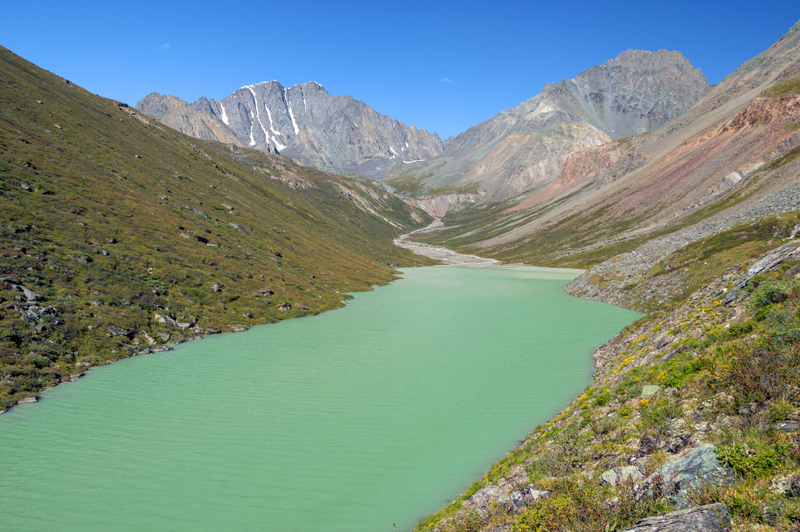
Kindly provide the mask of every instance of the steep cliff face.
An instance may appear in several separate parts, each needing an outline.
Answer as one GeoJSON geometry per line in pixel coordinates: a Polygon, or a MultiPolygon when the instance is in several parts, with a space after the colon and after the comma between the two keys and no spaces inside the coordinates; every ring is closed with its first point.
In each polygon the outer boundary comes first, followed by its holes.
{"type": "Polygon", "coordinates": [[[700,71],[696,69],[678,52],[661,51],[655,52],[629,50],[603,65],[591,67],[574,78],[545,86],[542,93],[512,109],[507,110],[457,136],[450,142],[444,154],[427,164],[406,168],[395,166],[389,175],[401,179],[419,175],[422,189],[432,190],[455,186],[460,187],[475,186],[485,194],[486,201],[506,199],[522,192],[543,187],[556,178],[570,154],[660,126],[685,112],[711,88],[700,71]]]}
{"type": "Polygon", "coordinates": [[[269,151],[273,149],[300,162],[320,169],[338,172],[354,172],[370,177],[381,177],[393,163],[427,160],[441,153],[444,147],[438,136],[405,124],[379,113],[366,104],[349,96],[332,96],[318,83],[312,82],[285,88],[276,80],[243,87],[223,100],[201,98],[190,105],[177,98],[151,95],[137,105],[140,110],[170,126],[190,135],[197,133],[225,141],[214,132],[230,130],[245,145],[269,151]],[[218,126],[201,130],[187,126],[200,118],[184,119],[184,115],[192,116],[187,107],[195,110],[198,117],[212,117],[218,126]]]}

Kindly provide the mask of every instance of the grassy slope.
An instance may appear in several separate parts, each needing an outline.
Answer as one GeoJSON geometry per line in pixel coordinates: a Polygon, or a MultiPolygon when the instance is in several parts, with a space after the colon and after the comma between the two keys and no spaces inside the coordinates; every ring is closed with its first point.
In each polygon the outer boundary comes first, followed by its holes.
{"type": "Polygon", "coordinates": [[[89,367],[138,352],[148,344],[146,334],[161,344],[168,333],[172,342],[216,329],[224,331],[340,307],[347,291],[366,290],[394,279],[390,265],[421,265],[424,260],[392,245],[393,236],[428,222],[428,217],[375,187],[299,166],[284,158],[189,138],[111,101],[94,95],[0,48],[0,275],[14,275],[27,287],[45,298],[36,305],[56,308],[38,319],[39,330],[23,321],[14,305],[26,307],[24,295],[11,283],[0,283],[0,409],[89,367]],[[158,322],[155,313],[192,326],[184,329],[158,322]],[[131,332],[126,336],[113,336],[108,324],[131,332]],[[288,302],[292,310],[277,309],[288,302]]]}

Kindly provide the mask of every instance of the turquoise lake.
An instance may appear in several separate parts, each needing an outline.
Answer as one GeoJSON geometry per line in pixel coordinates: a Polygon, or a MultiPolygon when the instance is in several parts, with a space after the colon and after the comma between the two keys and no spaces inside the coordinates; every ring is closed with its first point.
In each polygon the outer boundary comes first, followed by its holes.
{"type": "Polygon", "coordinates": [[[344,309],[178,345],[175,351],[125,360],[89,371],[85,378],[44,392],[39,403],[15,407],[0,417],[0,531],[184,531],[387,532],[412,529],[419,520],[449,503],[538,425],[555,415],[589,384],[593,370],[590,352],[641,315],[623,309],[566,295],[562,286],[576,275],[576,271],[528,268],[472,268],[432,267],[405,270],[400,281],[355,296],[344,309]]]}

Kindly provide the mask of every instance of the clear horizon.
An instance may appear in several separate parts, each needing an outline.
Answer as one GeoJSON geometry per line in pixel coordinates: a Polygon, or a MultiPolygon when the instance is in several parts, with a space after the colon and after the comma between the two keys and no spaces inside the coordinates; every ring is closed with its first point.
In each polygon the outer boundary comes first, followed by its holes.
{"type": "Polygon", "coordinates": [[[174,95],[191,102],[202,96],[220,100],[243,86],[274,79],[286,87],[315,80],[333,95],[349,95],[406,124],[450,137],[538,94],[546,83],[558,82],[611,59],[628,49],[678,50],[714,84],[777,41],[800,19],[800,2],[784,0],[771,1],[756,10],[750,2],[673,2],[668,5],[574,2],[569,9],[550,4],[515,0],[493,6],[477,2],[406,2],[401,5],[355,1],[339,5],[313,0],[300,6],[243,2],[233,10],[208,1],[141,1],[130,14],[94,0],[75,5],[49,0],[36,3],[10,3],[4,6],[7,20],[0,43],[16,54],[95,93],[133,105],[151,92],[174,95]]]}

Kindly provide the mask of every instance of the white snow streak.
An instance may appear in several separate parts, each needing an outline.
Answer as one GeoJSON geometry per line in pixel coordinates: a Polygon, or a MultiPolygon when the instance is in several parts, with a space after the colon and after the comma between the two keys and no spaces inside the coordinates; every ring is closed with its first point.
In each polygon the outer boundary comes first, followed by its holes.
{"type": "Polygon", "coordinates": [[[226,111],[222,102],[218,102],[220,106],[222,114],[221,115],[221,120],[227,125],[229,125],[228,117],[226,113],[226,111]]]}
{"type": "Polygon", "coordinates": [[[280,142],[273,136],[271,139],[273,143],[278,150],[279,152],[287,147],[287,146],[280,144],[280,142]]]}
{"type": "Polygon", "coordinates": [[[296,122],[289,102],[286,93],[286,89],[284,89],[284,98],[286,102],[288,110],[292,123],[294,129],[295,135],[299,135],[299,129],[296,122]]]}
{"type": "Polygon", "coordinates": [[[268,107],[266,103],[265,102],[264,106],[267,112],[270,126],[270,130],[276,135],[280,135],[280,133],[274,129],[273,125],[273,121],[272,121],[270,109],[268,107]]]}
{"type": "Polygon", "coordinates": [[[389,148],[393,155],[392,158],[396,157],[398,155],[392,147],[390,146],[389,148]]]}
{"type": "Polygon", "coordinates": [[[418,162],[423,162],[427,160],[423,159],[419,159],[417,160],[407,161],[403,161],[404,164],[408,164],[418,162]]]}
{"type": "MultiPolygon", "coordinates": [[[[255,104],[256,113],[256,117],[261,128],[264,134],[265,138],[269,137],[268,136],[267,132],[262,123],[260,117],[257,98],[255,93],[251,87],[252,86],[247,86],[253,96],[255,104]]],[[[252,123],[251,126],[251,146],[255,145],[255,141],[253,137],[252,128],[252,123]]]]}

